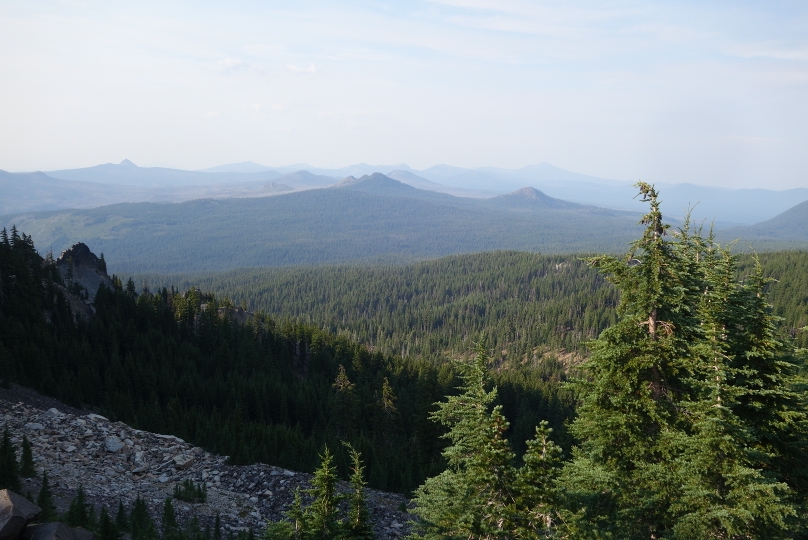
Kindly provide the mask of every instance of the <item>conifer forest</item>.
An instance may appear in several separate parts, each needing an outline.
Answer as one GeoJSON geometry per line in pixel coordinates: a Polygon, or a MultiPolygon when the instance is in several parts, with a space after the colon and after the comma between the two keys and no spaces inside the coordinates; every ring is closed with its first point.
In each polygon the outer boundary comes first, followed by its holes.
{"type": "MultiPolygon", "coordinates": [[[[372,538],[362,494],[365,485],[410,496],[415,539],[537,539],[541,538],[690,539],[808,538],[808,400],[805,363],[808,321],[808,253],[795,251],[737,255],[707,232],[686,222],[675,227],[666,224],[655,188],[642,182],[637,186],[648,209],[640,235],[623,255],[548,255],[510,251],[474,253],[403,265],[255,268],[212,274],[115,276],[95,294],[93,317],[76,316],[68,298],[83,292],[63,279],[50,256],[42,256],[29,235],[13,227],[0,236],[0,385],[18,384],[144,430],[175,435],[239,464],[266,463],[315,474],[310,492],[297,496],[284,519],[240,538],[372,538]],[[350,481],[349,495],[335,494],[337,478],[350,481]]],[[[101,539],[221,540],[223,532],[175,522],[169,498],[159,527],[141,507],[97,516],[77,497],[64,520],[94,529],[101,539]]],[[[0,449],[0,487],[13,488],[16,477],[30,473],[30,462],[17,464],[7,435],[0,449]]],[[[203,484],[177,486],[174,499],[197,501],[206,496],[203,484]]],[[[40,506],[51,511],[44,481],[40,506]]]]}

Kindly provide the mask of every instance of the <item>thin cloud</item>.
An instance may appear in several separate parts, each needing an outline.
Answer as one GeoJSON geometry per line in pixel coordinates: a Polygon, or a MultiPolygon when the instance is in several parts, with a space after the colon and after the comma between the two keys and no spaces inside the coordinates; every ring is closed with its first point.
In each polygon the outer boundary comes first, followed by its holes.
{"type": "Polygon", "coordinates": [[[286,65],[288,70],[294,73],[308,73],[313,74],[317,72],[316,66],[312,63],[307,67],[299,67],[293,64],[286,65]]]}
{"type": "Polygon", "coordinates": [[[225,74],[231,74],[242,69],[248,68],[249,64],[246,63],[240,59],[236,58],[225,58],[217,62],[217,67],[219,71],[225,74]]]}

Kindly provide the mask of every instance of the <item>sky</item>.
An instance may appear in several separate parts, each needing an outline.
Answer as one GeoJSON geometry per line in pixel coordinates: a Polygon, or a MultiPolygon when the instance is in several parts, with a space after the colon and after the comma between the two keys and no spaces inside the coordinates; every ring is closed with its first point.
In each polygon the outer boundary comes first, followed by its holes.
{"type": "Polygon", "coordinates": [[[808,2],[695,1],[691,2],[460,0],[414,1],[179,2],[49,1],[0,0],[0,170],[23,171],[74,168],[129,159],[139,165],[197,169],[248,160],[271,166],[305,163],[320,167],[340,167],[359,162],[379,164],[406,163],[418,170],[442,163],[463,167],[493,166],[515,168],[545,162],[573,171],[612,179],[778,189],[808,186],[808,2]]]}

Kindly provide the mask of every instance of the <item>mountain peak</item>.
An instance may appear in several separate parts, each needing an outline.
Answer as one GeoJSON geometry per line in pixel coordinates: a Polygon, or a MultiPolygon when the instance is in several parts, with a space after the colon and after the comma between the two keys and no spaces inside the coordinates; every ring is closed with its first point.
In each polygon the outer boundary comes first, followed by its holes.
{"type": "Polygon", "coordinates": [[[128,167],[132,167],[136,168],[138,166],[131,161],[127,159],[124,159],[124,160],[120,162],[119,166],[128,167]]]}
{"type": "Polygon", "coordinates": [[[498,196],[488,200],[494,205],[516,209],[555,208],[564,208],[579,207],[580,205],[551,197],[539,190],[528,186],[507,194],[498,196]]]}
{"type": "Polygon", "coordinates": [[[546,194],[532,187],[528,186],[515,191],[510,194],[511,196],[522,197],[529,199],[537,200],[542,199],[549,198],[546,194]]]}

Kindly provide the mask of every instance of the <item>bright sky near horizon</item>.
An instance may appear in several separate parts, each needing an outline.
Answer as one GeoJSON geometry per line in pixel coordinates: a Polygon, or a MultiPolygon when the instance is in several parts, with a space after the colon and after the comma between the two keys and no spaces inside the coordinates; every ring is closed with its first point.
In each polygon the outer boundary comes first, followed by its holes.
{"type": "Polygon", "coordinates": [[[139,165],[195,169],[248,160],[272,166],[303,162],[322,167],[339,167],[355,163],[405,163],[420,169],[440,163],[469,167],[488,165],[513,168],[545,161],[568,170],[607,178],[781,189],[808,185],[808,2],[693,1],[689,2],[480,0],[299,2],[152,2],[36,1],[0,0],[0,169],[15,171],[73,168],[130,159],[139,165]]]}

